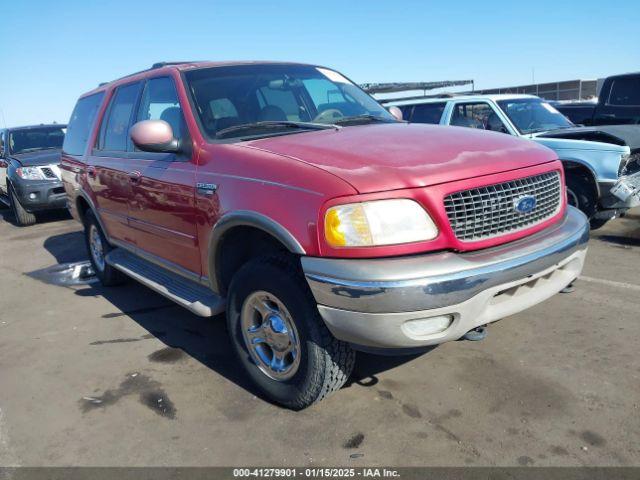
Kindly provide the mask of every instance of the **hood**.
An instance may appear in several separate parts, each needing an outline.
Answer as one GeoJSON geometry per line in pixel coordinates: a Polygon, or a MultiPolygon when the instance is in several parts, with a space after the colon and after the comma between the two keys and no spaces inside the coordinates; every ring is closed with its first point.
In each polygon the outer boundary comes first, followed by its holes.
{"type": "Polygon", "coordinates": [[[19,162],[23,166],[57,165],[60,163],[61,153],[61,149],[50,149],[48,150],[43,150],[17,154],[12,154],[11,157],[19,162]]]}
{"type": "Polygon", "coordinates": [[[640,126],[636,125],[602,125],[604,126],[583,127],[555,130],[543,133],[537,136],[537,138],[559,138],[590,141],[606,143],[622,146],[629,146],[632,151],[640,149],[640,126]]]}
{"type": "Polygon", "coordinates": [[[513,136],[465,128],[418,124],[391,123],[345,127],[339,130],[326,130],[279,136],[239,144],[246,148],[253,148],[293,158],[299,161],[321,168],[347,181],[360,193],[365,193],[427,186],[523,168],[555,160],[557,156],[553,151],[513,136]]]}
{"type": "Polygon", "coordinates": [[[613,142],[595,141],[561,137],[553,137],[544,135],[537,135],[530,137],[533,141],[556,151],[564,150],[583,151],[617,152],[623,155],[629,153],[629,147],[613,142]]]}

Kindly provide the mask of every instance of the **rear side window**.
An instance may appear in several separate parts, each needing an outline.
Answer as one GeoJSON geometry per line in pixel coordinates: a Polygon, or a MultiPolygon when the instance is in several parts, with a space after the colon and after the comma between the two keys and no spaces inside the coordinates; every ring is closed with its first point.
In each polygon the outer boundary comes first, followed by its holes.
{"type": "Polygon", "coordinates": [[[617,79],[613,81],[609,98],[608,104],[618,106],[640,106],[640,77],[632,77],[630,78],[625,78],[617,79]]]}
{"type": "Polygon", "coordinates": [[[92,129],[98,111],[104,96],[104,92],[101,92],[90,96],[82,98],[78,101],[73,111],[67,127],[67,131],[64,139],[63,150],[70,155],[83,155],[85,151],[92,129]]]}
{"type": "Polygon", "coordinates": [[[403,115],[403,120],[408,121],[412,120],[411,119],[413,109],[413,105],[405,105],[401,106],[397,106],[399,107],[403,115]]]}
{"type": "Polygon", "coordinates": [[[128,144],[128,133],[133,111],[135,107],[141,85],[140,83],[135,83],[118,88],[111,102],[108,112],[107,117],[103,123],[100,145],[102,150],[111,151],[126,151],[128,144]]]}
{"type": "Polygon", "coordinates": [[[172,128],[175,138],[181,139],[184,128],[183,116],[174,84],[171,78],[167,77],[161,77],[149,80],[145,87],[137,117],[137,121],[150,120],[162,120],[167,122],[172,128]]]}
{"type": "Polygon", "coordinates": [[[416,123],[439,124],[445,107],[446,103],[428,103],[424,104],[419,104],[414,106],[412,115],[410,120],[412,123],[416,123]]]}

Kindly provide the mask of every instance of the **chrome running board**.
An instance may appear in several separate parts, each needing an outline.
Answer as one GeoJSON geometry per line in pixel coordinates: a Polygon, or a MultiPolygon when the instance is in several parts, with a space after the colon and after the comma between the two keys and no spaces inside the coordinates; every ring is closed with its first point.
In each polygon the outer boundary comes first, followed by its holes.
{"type": "Polygon", "coordinates": [[[211,317],[225,310],[225,300],[206,287],[148,261],[121,248],[117,248],[108,253],[105,259],[108,264],[146,286],[177,303],[197,315],[204,317],[211,317]]]}

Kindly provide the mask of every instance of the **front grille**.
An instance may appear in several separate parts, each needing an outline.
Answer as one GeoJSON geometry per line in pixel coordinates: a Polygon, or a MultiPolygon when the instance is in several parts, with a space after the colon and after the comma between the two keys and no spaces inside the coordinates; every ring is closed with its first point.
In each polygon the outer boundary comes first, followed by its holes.
{"type": "Polygon", "coordinates": [[[57,177],[53,170],[51,168],[47,167],[41,167],[41,171],[46,178],[55,179],[57,179],[57,177]]]}
{"type": "Polygon", "coordinates": [[[549,172],[547,173],[453,193],[445,197],[444,202],[449,221],[455,236],[461,241],[475,241],[495,237],[525,229],[542,222],[556,214],[560,210],[562,189],[559,172],[549,172]],[[517,200],[524,196],[533,196],[536,200],[535,206],[529,213],[520,213],[515,207],[517,200]]]}

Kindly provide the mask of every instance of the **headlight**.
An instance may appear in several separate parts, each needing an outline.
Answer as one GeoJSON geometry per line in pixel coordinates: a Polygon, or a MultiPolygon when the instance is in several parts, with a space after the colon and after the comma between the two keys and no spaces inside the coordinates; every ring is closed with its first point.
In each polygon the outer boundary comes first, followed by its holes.
{"type": "Polygon", "coordinates": [[[44,177],[41,172],[37,167],[21,167],[16,169],[16,173],[23,179],[28,180],[44,180],[44,177]]]}
{"type": "Polygon", "coordinates": [[[325,216],[325,236],[327,243],[333,247],[360,247],[398,244],[423,241],[434,239],[438,234],[438,230],[434,222],[424,209],[415,201],[407,199],[392,199],[340,205],[329,208],[325,216]]]}

